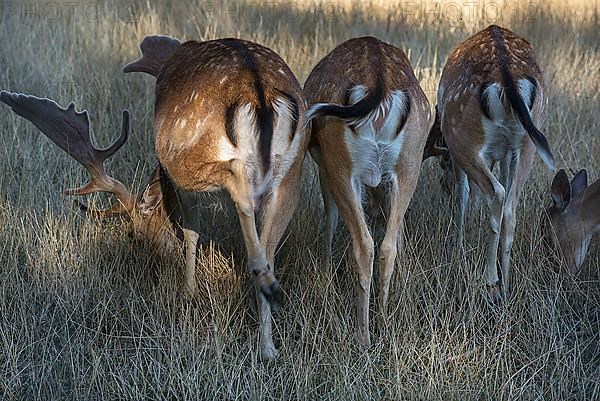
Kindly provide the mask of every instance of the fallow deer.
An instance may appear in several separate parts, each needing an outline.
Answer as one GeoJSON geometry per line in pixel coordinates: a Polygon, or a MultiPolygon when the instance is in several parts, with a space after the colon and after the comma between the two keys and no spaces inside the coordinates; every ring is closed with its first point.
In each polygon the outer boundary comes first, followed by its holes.
{"type": "Polygon", "coordinates": [[[362,202],[365,187],[383,189],[387,192],[387,226],[379,254],[380,265],[379,278],[381,312],[385,315],[390,283],[397,255],[402,245],[403,219],[416,186],[424,149],[432,118],[429,103],[416,78],[408,59],[402,50],[371,37],[364,37],[349,40],[339,45],[316,65],[305,82],[304,92],[310,107],[307,120],[312,120],[312,135],[309,147],[311,155],[318,165],[326,218],[325,257],[331,259],[331,243],[337,223],[339,211],[351,234],[354,255],[358,268],[357,301],[358,341],[366,345],[370,343],[369,326],[369,302],[375,246],[365,218],[362,202]]]}
{"type": "Polygon", "coordinates": [[[73,102],[66,109],[61,107],[54,101],[50,99],[2,91],[0,95],[0,101],[10,106],[15,113],[30,121],[52,141],[87,169],[91,176],[91,182],[81,187],[64,191],[70,195],[84,195],[96,192],[107,192],[115,195],[118,201],[105,210],[96,210],[89,208],[84,203],[78,203],[86,213],[107,217],[117,215],[124,215],[132,220],[131,234],[136,238],[143,241],[149,241],[162,250],[174,249],[177,245],[177,237],[182,236],[177,220],[176,204],[172,187],[158,166],[153,170],[146,184],[138,194],[131,193],[121,182],[106,174],[102,162],[115,154],[128,139],[130,123],[128,110],[123,111],[121,135],[107,149],[96,149],[92,143],[89,120],[87,111],[76,112],[73,102]]]}
{"type": "Polygon", "coordinates": [[[306,107],[301,87],[286,63],[272,50],[251,42],[235,39],[222,39],[203,42],[191,41],[180,44],[177,40],[162,36],[146,37],[141,45],[143,58],[126,66],[124,72],[141,71],[157,77],[154,121],[155,147],[160,164],[175,185],[183,223],[183,234],[186,247],[186,281],[188,290],[193,294],[197,288],[195,273],[197,243],[199,236],[194,215],[195,203],[192,193],[226,189],[235,203],[248,255],[248,271],[253,274],[260,316],[260,354],[263,359],[273,359],[277,352],[271,338],[271,308],[276,308],[281,300],[281,291],[274,275],[274,257],[276,248],[290,220],[298,200],[298,193],[303,161],[309,139],[304,122],[306,107]],[[255,218],[258,211],[263,215],[259,238],[255,218]]]}
{"type": "Polygon", "coordinates": [[[510,255],[516,222],[516,209],[521,191],[530,173],[536,149],[544,162],[551,170],[555,170],[554,159],[545,136],[536,128],[541,125],[547,101],[542,72],[536,61],[532,47],[528,42],[507,29],[492,25],[464,41],[451,51],[443,70],[438,92],[438,104],[436,118],[430,137],[437,137],[442,135],[451,157],[451,163],[446,164],[454,170],[454,190],[458,203],[457,213],[458,235],[457,240],[462,251],[464,242],[464,220],[469,194],[469,181],[477,185],[486,201],[489,209],[490,236],[487,245],[487,253],[484,277],[488,287],[488,297],[495,303],[508,294],[509,286],[510,255]],[[499,244],[501,253],[502,286],[498,277],[497,258],[499,244]],[[492,171],[494,162],[500,165],[500,179],[496,178],[492,171]]]}
{"type": "Polygon", "coordinates": [[[588,187],[587,171],[583,169],[578,172],[570,183],[565,171],[561,168],[553,180],[550,192],[553,203],[542,215],[544,235],[548,243],[553,245],[559,252],[572,273],[577,273],[583,264],[593,235],[600,232],[600,179],[588,187]]]}

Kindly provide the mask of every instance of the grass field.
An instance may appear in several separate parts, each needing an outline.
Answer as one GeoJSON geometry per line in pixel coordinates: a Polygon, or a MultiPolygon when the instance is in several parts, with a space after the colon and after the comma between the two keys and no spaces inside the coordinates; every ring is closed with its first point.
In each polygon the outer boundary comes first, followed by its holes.
{"type": "MultiPolygon", "coordinates": [[[[321,205],[314,165],[307,157],[302,200],[278,254],[276,272],[287,298],[274,323],[274,340],[281,353],[273,365],[257,361],[257,314],[250,278],[244,273],[245,256],[239,225],[230,205],[206,206],[206,231],[197,271],[201,294],[190,303],[179,296],[184,264],[180,254],[161,255],[147,244],[133,243],[127,235],[127,220],[104,221],[80,216],[62,190],[88,180],[82,168],[6,106],[0,109],[0,400],[222,399],[335,399],[352,400],[449,399],[600,400],[600,252],[596,238],[581,273],[574,277],[553,268],[553,259],[541,247],[539,213],[550,201],[547,189],[552,178],[538,158],[519,207],[517,231],[513,251],[512,298],[498,308],[487,305],[482,277],[486,229],[484,209],[473,203],[467,227],[468,254],[465,263],[445,257],[444,244],[453,234],[449,201],[440,188],[437,162],[426,161],[407,219],[405,250],[392,281],[389,321],[384,325],[374,312],[371,324],[373,346],[365,351],[354,343],[353,299],[354,265],[346,229],[340,224],[335,241],[335,272],[326,271],[320,253],[321,205]]],[[[396,2],[372,1],[220,2],[184,0],[176,2],[0,2],[0,88],[54,98],[63,106],[74,100],[79,108],[88,108],[97,143],[104,145],[118,134],[121,108],[132,111],[133,133],[128,143],[110,162],[107,170],[133,188],[143,182],[155,160],[152,141],[153,79],[139,74],[122,74],[121,67],[139,55],[138,44],[146,34],[162,33],[183,39],[209,39],[232,36],[258,41],[280,53],[303,83],[314,64],[337,44],[354,36],[372,35],[405,49],[424,89],[433,105],[443,61],[452,46],[491,23],[507,26],[532,42],[544,72],[550,100],[543,131],[547,134],[560,168],[588,167],[592,181],[600,177],[600,7],[598,1],[546,1],[396,2]]],[[[104,196],[97,196],[92,203],[107,204],[104,196]]]]}

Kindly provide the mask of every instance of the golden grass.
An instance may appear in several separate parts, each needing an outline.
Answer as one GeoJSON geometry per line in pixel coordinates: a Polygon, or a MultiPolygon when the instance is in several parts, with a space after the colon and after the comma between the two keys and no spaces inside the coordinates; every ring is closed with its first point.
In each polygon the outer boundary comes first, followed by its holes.
{"type": "MultiPolygon", "coordinates": [[[[29,125],[2,106],[0,114],[0,399],[350,399],[600,399],[600,293],[598,240],[593,244],[586,266],[577,278],[555,272],[539,243],[539,212],[550,201],[546,191],[551,177],[538,160],[523,196],[513,253],[513,296],[506,304],[492,309],[484,300],[482,243],[487,232],[481,207],[471,207],[467,238],[470,249],[465,264],[444,256],[444,242],[453,235],[448,200],[438,187],[439,173],[435,162],[426,163],[407,219],[405,254],[399,261],[393,280],[390,320],[384,325],[375,314],[371,325],[374,345],[363,351],[353,343],[353,264],[346,229],[339,228],[335,242],[337,268],[328,274],[319,255],[320,198],[313,163],[307,160],[302,202],[278,255],[277,270],[287,301],[275,319],[274,338],[281,352],[274,366],[257,363],[256,314],[249,278],[243,274],[244,249],[231,208],[206,210],[206,237],[197,272],[202,291],[196,303],[184,302],[178,295],[183,262],[177,254],[161,258],[146,245],[132,243],[126,235],[127,223],[119,220],[104,222],[79,217],[60,190],[86,180],[83,170],[29,125]]],[[[445,56],[456,43],[492,22],[510,27],[532,42],[545,73],[550,100],[544,127],[561,167],[587,167],[593,180],[599,176],[600,11],[597,1],[553,0],[535,3],[531,10],[525,1],[493,2],[501,14],[491,20],[484,1],[474,1],[472,18],[454,19],[455,4],[464,11],[468,2],[343,1],[279,3],[258,2],[226,3],[188,0],[170,3],[96,3],[97,14],[79,2],[71,15],[63,3],[36,2],[37,12],[24,13],[21,3],[4,2],[0,23],[0,88],[52,97],[64,105],[73,100],[79,107],[89,109],[97,141],[105,144],[118,133],[120,108],[132,110],[134,134],[110,164],[108,170],[134,188],[145,178],[154,159],[151,130],[153,79],[120,73],[121,65],[138,56],[138,43],[146,34],[165,33],[187,40],[234,36],[262,42],[281,54],[302,82],[316,62],[339,42],[354,36],[373,35],[402,47],[409,54],[417,75],[432,102],[445,56]],[[48,4],[58,4],[62,15],[49,14],[48,4]],[[433,10],[430,14],[406,8],[433,10]]]]}

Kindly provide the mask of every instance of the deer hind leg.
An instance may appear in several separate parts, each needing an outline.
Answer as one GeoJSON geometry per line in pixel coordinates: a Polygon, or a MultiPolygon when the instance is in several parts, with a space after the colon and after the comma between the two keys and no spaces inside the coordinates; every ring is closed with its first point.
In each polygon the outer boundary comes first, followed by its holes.
{"type": "Polygon", "coordinates": [[[461,258],[463,258],[465,254],[465,243],[464,236],[465,216],[468,205],[470,192],[468,179],[466,173],[455,163],[453,163],[454,168],[455,180],[454,196],[455,196],[457,203],[455,218],[455,221],[457,225],[457,234],[456,248],[461,258]]]}
{"type": "Polygon", "coordinates": [[[500,282],[498,277],[497,264],[498,249],[503,216],[503,210],[505,195],[505,190],[501,183],[495,177],[483,159],[477,159],[469,171],[469,178],[479,186],[486,200],[489,211],[489,220],[490,232],[487,243],[486,258],[486,263],[484,273],[484,279],[486,283],[488,291],[488,298],[491,303],[498,303],[501,299],[500,286],[500,282]]]}
{"type": "Polygon", "coordinates": [[[374,253],[374,243],[368,228],[362,208],[360,194],[360,189],[354,188],[350,177],[335,177],[329,176],[330,189],[344,221],[349,230],[352,239],[353,251],[358,270],[358,281],[356,287],[356,305],[358,330],[357,331],[357,338],[360,343],[366,346],[370,345],[369,322],[369,301],[372,276],[374,253]]]}
{"type": "MultiPolygon", "coordinates": [[[[266,251],[266,255],[269,266],[274,267],[275,252],[280,241],[288,225],[297,206],[302,163],[302,157],[286,175],[281,183],[273,189],[271,194],[263,208],[264,212],[260,240],[262,246],[266,251]]],[[[262,293],[257,291],[258,306],[261,311],[261,354],[263,359],[273,359],[277,354],[277,350],[273,344],[271,336],[271,312],[262,293]]]]}
{"type": "Polygon", "coordinates": [[[185,281],[183,291],[186,297],[191,298],[195,297],[198,291],[197,286],[197,281],[195,276],[199,235],[198,218],[198,214],[199,210],[197,206],[197,200],[192,192],[176,191],[177,200],[182,216],[183,231],[185,250],[185,270],[184,279],[185,281]]]}
{"type": "Polygon", "coordinates": [[[332,245],[333,239],[338,222],[338,209],[335,203],[334,199],[327,182],[327,178],[321,159],[320,149],[315,147],[311,149],[311,154],[313,158],[319,166],[319,180],[323,201],[325,219],[323,253],[327,265],[331,265],[332,261],[332,245]]]}
{"type": "Polygon", "coordinates": [[[266,257],[265,249],[261,244],[257,232],[253,204],[244,163],[235,159],[230,162],[230,169],[233,174],[227,181],[225,185],[236,206],[248,256],[248,264],[247,268],[253,277],[259,313],[259,325],[260,355],[262,360],[272,360],[276,355],[277,351],[273,344],[271,330],[271,309],[277,309],[281,300],[281,291],[275,278],[273,270],[266,257]]]}
{"type": "Polygon", "coordinates": [[[199,235],[195,230],[184,228],[183,231],[185,246],[185,283],[184,294],[190,298],[197,296],[197,282],[195,276],[197,246],[199,235]]]}
{"type": "Polygon", "coordinates": [[[332,262],[332,247],[333,239],[338,222],[338,208],[328,187],[326,178],[324,173],[321,169],[319,174],[320,178],[320,184],[323,198],[325,215],[325,227],[324,250],[324,258],[329,266],[332,262]]]}
{"type": "Polygon", "coordinates": [[[404,169],[400,169],[392,183],[390,193],[390,204],[389,215],[385,235],[380,248],[380,253],[379,257],[380,261],[379,281],[380,301],[380,311],[384,319],[387,315],[387,306],[389,295],[390,282],[394,269],[397,256],[401,255],[403,242],[404,221],[404,217],[417,184],[418,174],[410,173],[404,169]]]}
{"type": "Polygon", "coordinates": [[[515,208],[516,210],[516,192],[515,177],[519,163],[520,155],[518,151],[512,152],[510,150],[500,164],[502,185],[504,186],[506,192],[506,196],[503,208],[503,214],[500,241],[501,241],[501,255],[502,277],[502,294],[505,299],[508,295],[509,289],[510,257],[516,223],[515,208]]]}
{"type": "Polygon", "coordinates": [[[509,155],[503,168],[503,180],[507,193],[503,213],[503,221],[501,235],[501,261],[502,271],[503,293],[505,297],[509,294],[509,289],[510,266],[511,262],[510,258],[516,223],[516,211],[521,192],[528,178],[530,173],[535,152],[534,146],[525,146],[518,151],[509,155]]]}
{"type": "Polygon", "coordinates": [[[297,206],[299,198],[299,188],[302,169],[302,158],[300,158],[287,173],[283,179],[273,190],[264,207],[264,214],[260,240],[266,251],[267,258],[270,265],[274,266],[274,258],[276,249],[288,225],[297,206]]]}

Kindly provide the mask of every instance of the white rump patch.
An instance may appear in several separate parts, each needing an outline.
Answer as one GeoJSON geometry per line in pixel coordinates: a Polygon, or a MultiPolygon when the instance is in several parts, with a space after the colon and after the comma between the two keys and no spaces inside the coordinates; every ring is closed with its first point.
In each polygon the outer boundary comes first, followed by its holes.
{"type": "MultiPolygon", "coordinates": [[[[481,96],[487,99],[489,113],[493,120],[498,120],[505,119],[510,112],[507,113],[501,101],[500,95],[503,90],[501,83],[493,83],[486,88],[481,96]]],[[[516,82],[519,95],[525,104],[528,110],[534,93],[534,86],[532,82],[527,79],[521,79],[516,82]]]]}
{"type": "Polygon", "coordinates": [[[529,106],[532,102],[535,88],[533,84],[530,80],[526,79],[520,79],[517,83],[519,95],[520,95],[529,111],[529,106]]]}
{"type": "Polygon", "coordinates": [[[344,137],[352,160],[353,170],[352,174],[363,184],[372,187],[377,187],[387,174],[394,178],[396,164],[401,151],[404,138],[404,134],[398,131],[400,123],[404,119],[409,109],[409,98],[403,91],[395,90],[388,94],[378,107],[362,119],[351,122],[353,129],[346,127],[344,137]]]}
{"type": "Polygon", "coordinates": [[[357,85],[355,86],[349,90],[349,103],[351,104],[355,104],[366,97],[367,93],[367,89],[365,86],[361,85],[357,85]]]}
{"type": "MultiPolygon", "coordinates": [[[[486,88],[482,95],[487,101],[488,109],[491,119],[482,115],[481,119],[484,130],[485,138],[485,144],[482,150],[482,154],[488,160],[501,160],[509,150],[519,149],[521,141],[526,132],[519,119],[517,114],[512,109],[506,110],[501,100],[501,95],[503,88],[500,83],[493,83],[486,88]]],[[[534,93],[534,86],[528,79],[521,79],[516,82],[519,94],[526,106],[528,112],[530,112],[528,106],[534,93]]]]}
{"type": "MultiPolygon", "coordinates": [[[[363,118],[347,120],[347,123],[357,127],[367,124],[369,121],[373,122],[387,115],[393,102],[397,106],[405,107],[408,106],[407,97],[403,91],[399,90],[393,90],[387,95],[377,108],[376,108],[363,118]]],[[[357,85],[349,89],[349,105],[353,105],[364,99],[368,94],[367,88],[363,85],[357,85]]],[[[315,116],[320,109],[325,106],[331,105],[331,103],[316,103],[306,112],[306,124],[308,124],[315,116]]]]}
{"type": "Polygon", "coordinates": [[[408,110],[409,104],[407,95],[402,90],[395,90],[390,92],[378,106],[365,117],[350,122],[358,132],[364,127],[372,130],[378,121],[384,120],[384,122],[379,130],[380,135],[389,141],[395,136],[399,123],[408,110]]]}
{"type": "Polygon", "coordinates": [[[246,168],[253,198],[254,205],[257,206],[261,197],[269,188],[278,186],[296,157],[303,135],[295,135],[294,140],[290,142],[292,135],[291,130],[294,124],[293,106],[289,100],[283,97],[279,97],[272,102],[274,114],[273,131],[271,146],[271,162],[269,171],[263,172],[262,156],[259,147],[259,134],[255,106],[249,103],[242,105],[237,109],[234,117],[233,128],[236,138],[237,146],[234,146],[226,135],[221,136],[219,147],[219,159],[225,161],[237,159],[243,162],[246,168]]]}
{"type": "Polygon", "coordinates": [[[271,157],[272,181],[272,186],[277,187],[288,171],[297,156],[298,151],[303,135],[301,131],[303,128],[297,125],[296,132],[291,132],[293,125],[299,123],[293,114],[293,106],[288,98],[278,97],[272,104],[274,111],[275,117],[271,150],[271,157]],[[289,141],[293,136],[293,141],[289,141]]]}
{"type": "Polygon", "coordinates": [[[501,95],[502,87],[500,83],[493,83],[488,86],[482,93],[482,99],[486,99],[489,114],[492,120],[500,119],[506,114],[503,105],[501,101],[501,95]]]}
{"type": "Polygon", "coordinates": [[[265,174],[262,171],[262,160],[259,148],[259,135],[255,108],[252,104],[248,103],[237,108],[233,121],[233,129],[236,140],[236,146],[233,145],[225,133],[221,136],[218,150],[219,160],[226,161],[233,159],[237,159],[243,162],[245,166],[250,189],[253,199],[253,206],[257,205],[258,200],[267,187],[270,177],[270,171],[265,174]]]}
{"type": "Polygon", "coordinates": [[[238,146],[234,146],[226,135],[221,136],[221,142],[218,151],[220,161],[227,161],[233,159],[239,159],[245,162],[251,159],[255,159],[258,154],[258,133],[255,110],[252,104],[248,103],[237,108],[233,122],[233,128],[238,146]]]}
{"type": "Polygon", "coordinates": [[[292,104],[288,100],[280,97],[275,100],[272,105],[277,119],[276,123],[280,122],[282,123],[287,122],[291,128],[291,124],[294,120],[292,104]]]}

